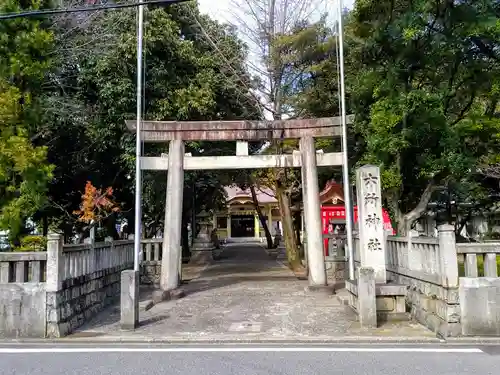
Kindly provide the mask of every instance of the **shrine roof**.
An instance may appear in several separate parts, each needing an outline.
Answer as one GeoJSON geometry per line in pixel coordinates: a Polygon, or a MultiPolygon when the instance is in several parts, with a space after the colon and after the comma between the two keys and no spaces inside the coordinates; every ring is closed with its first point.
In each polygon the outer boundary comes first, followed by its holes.
{"type": "Polygon", "coordinates": [[[337,183],[333,180],[329,180],[326,184],[324,188],[320,193],[320,204],[333,204],[344,203],[344,196],[343,187],[341,184],[337,183]]]}
{"type": "MultiPolygon", "coordinates": [[[[223,187],[227,195],[227,201],[230,201],[238,197],[242,198],[246,198],[252,200],[251,192],[249,188],[244,190],[235,185],[223,187]]],[[[277,199],[275,198],[274,193],[271,189],[266,187],[262,187],[258,188],[256,187],[257,198],[260,203],[277,203],[277,199]]]]}

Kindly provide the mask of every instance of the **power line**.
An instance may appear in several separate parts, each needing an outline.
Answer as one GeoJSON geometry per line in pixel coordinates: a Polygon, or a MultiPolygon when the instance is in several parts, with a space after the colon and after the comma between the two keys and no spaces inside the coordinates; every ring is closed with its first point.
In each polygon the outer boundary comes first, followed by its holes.
{"type": "Polygon", "coordinates": [[[6,13],[0,14],[0,20],[21,18],[52,15],[60,14],[97,11],[106,10],[112,10],[136,7],[143,5],[168,4],[175,4],[190,1],[192,0],[151,0],[149,1],[139,2],[119,4],[87,6],[82,6],[71,8],[61,8],[41,10],[35,10],[22,12],[6,13]]]}

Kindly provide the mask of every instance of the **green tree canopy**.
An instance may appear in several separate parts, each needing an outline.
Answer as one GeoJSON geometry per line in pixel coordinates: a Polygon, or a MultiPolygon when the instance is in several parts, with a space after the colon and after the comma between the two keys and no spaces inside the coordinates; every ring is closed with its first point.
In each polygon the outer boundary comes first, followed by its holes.
{"type": "MultiPolygon", "coordinates": [[[[47,151],[45,147],[37,147],[32,144],[29,134],[29,129],[39,124],[41,108],[36,98],[40,92],[40,88],[51,66],[50,56],[53,46],[52,34],[41,20],[20,19],[5,20],[0,23],[0,228],[9,232],[10,241],[17,242],[22,231],[26,220],[45,204],[47,187],[52,177],[52,166],[47,163],[47,151]]],[[[0,4],[0,13],[42,8],[45,3],[38,1],[21,2],[13,0],[2,0],[0,4]]]]}
{"type": "MultiPolygon", "coordinates": [[[[47,217],[70,233],[75,225],[70,213],[78,207],[85,184],[88,179],[97,187],[113,186],[116,201],[123,203],[122,212],[133,222],[134,165],[135,159],[135,134],[130,134],[125,127],[125,120],[135,118],[136,104],[136,10],[123,10],[90,17],[59,17],[53,26],[56,42],[57,69],[46,81],[45,99],[48,104],[44,124],[32,133],[41,135],[36,140],[49,148],[49,158],[56,166],[49,196],[51,204],[38,214],[39,218],[47,217]]],[[[152,120],[202,120],[260,118],[254,102],[248,91],[252,84],[244,65],[246,49],[237,37],[234,29],[199,14],[196,4],[185,4],[167,7],[149,6],[145,14],[145,61],[144,118],[152,120]],[[202,35],[204,31],[218,36],[217,52],[208,39],[202,35]],[[230,70],[221,55],[235,56],[230,70]]],[[[196,179],[197,204],[216,205],[222,198],[221,181],[227,182],[228,173],[200,173],[186,176],[185,209],[191,209],[193,186],[196,179]]],[[[166,178],[165,173],[144,173],[144,208],[145,222],[161,224],[163,218],[166,178]]],[[[234,152],[234,145],[226,142],[188,142],[185,150],[194,154],[218,154],[234,152]]],[[[166,150],[166,145],[147,145],[144,149],[145,154],[158,156],[166,150]]]]}
{"type": "Polygon", "coordinates": [[[354,65],[356,73],[352,96],[352,105],[356,114],[357,130],[363,137],[366,149],[360,162],[381,165],[385,196],[396,217],[399,232],[403,233],[425,211],[433,193],[440,184],[474,174],[479,159],[489,152],[498,153],[499,120],[495,115],[498,99],[500,64],[499,45],[500,35],[498,2],[483,0],[453,2],[440,0],[400,1],[379,1],[363,0],[357,2],[349,26],[357,42],[350,61],[354,65]]]}

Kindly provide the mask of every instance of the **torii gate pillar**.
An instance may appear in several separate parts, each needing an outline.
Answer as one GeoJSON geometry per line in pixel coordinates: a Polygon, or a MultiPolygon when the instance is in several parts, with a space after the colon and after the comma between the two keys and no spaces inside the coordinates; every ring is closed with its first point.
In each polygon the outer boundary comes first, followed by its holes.
{"type": "Polygon", "coordinates": [[[305,223],[307,236],[306,235],[307,247],[307,262],[309,270],[309,285],[314,288],[326,286],[327,284],[322,236],[322,232],[318,182],[316,152],[314,144],[314,139],[311,137],[302,137],[299,142],[302,162],[302,177],[303,191],[304,211],[306,219],[305,223]]]}
{"type": "Polygon", "coordinates": [[[184,181],[184,141],[175,139],[170,141],[168,157],[168,170],[167,181],[163,243],[163,248],[161,268],[160,285],[162,291],[172,291],[179,287],[180,281],[180,264],[182,256],[181,240],[182,222],[183,189],[184,181]]]}

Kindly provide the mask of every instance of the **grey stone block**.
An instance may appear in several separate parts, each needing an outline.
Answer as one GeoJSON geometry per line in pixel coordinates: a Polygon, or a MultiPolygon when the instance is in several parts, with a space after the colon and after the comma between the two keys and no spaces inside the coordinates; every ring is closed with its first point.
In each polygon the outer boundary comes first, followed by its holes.
{"type": "Polygon", "coordinates": [[[120,303],[121,313],[120,324],[122,329],[129,330],[133,330],[138,326],[139,320],[139,272],[132,270],[126,270],[121,272],[121,284],[120,303]]]}
{"type": "Polygon", "coordinates": [[[45,333],[46,309],[46,288],[45,283],[9,283],[0,285],[0,337],[9,337],[13,338],[24,337],[44,337],[45,333]]]}
{"type": "Polygon", "coordinates": [[[490,278],[486,277],[474,278],[465,278],[460,278],[459,290],[461,305],[461,314],[462,334],[469,336],[500,336],[500,278],[490,278]]]}

